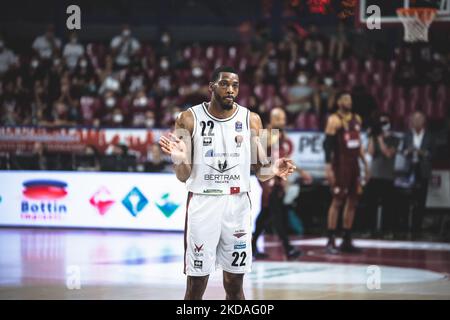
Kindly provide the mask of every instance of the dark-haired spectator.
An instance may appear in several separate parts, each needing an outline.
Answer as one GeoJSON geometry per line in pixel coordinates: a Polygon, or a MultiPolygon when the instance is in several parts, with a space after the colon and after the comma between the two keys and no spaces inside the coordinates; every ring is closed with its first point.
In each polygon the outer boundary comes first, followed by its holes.
{"type": "Polygon", "coordinates": [[[393,134],[389,115],[382,114],[377,117],[370,133],[368,148],[368,153],[372,156],[371,169],[371,178],[367,186],[368,212],[367,216],[368,228],[374,235],[377,224],[377,211],[380,207],[382,212],[381,219],[382,223],[381,228],[384,233],[392,233],[398,231],[398,224],[399,218],[395,212],[394,165],[395,157],[399,143],[399,139],[393,134]]]}
{"type": "Polygon", "coordinates": [[[63,56],[66,62],[67,67],[72,70],[75,69],[75,68],[78,64],[79,59],[84,55],[85,51],[83,45],[78,41],[78,37],[76,32],[71,32],[69,37],[69,41],[64,47],[63,52],[63,56]]]}
{"type": "Polygon", "coordinates": [[[17,63],[17,58],[11,50],[7,48],[4,41],[2,37],[0,35],[0,77],[8,71],[13,66],[17,63]]]}
{"type": "Polygon", "coordinates": [[[128,25],[124,25],[122,28],[121,34],[113,38],[111,42],[111,48],[113,53],[115,66],[116,69],[122,69],[127,67],[130,63],[133,58],[139,51],[141,46],[138,40],[131,35],[131,31],[128,25]]]}
{"type": "Polygon", "coordinates": [[[337,26],[336,32],[330,37],[329,52],[329,56],[330,58],[338,61],[342,60],[345,51],[349,44],[349,42],[347,34],[345,28],[345,26],[341,21],[337,26]]]}
{"type": "Polygon", "coordinates": [[[312,101],[314,90],[311,84],[308,74],[300,72],[297,77],[295,84],[290,87],[288,91],[288,104],[285,109],[291,114],[296,114],[300,113],[305,112],[311,109],[312,105],[312,101]]]}
{"type": "Polygon", "coordinates": [[[426,119],[424,113],[417,111],[411,115],[410,129],[405,133],[403,143],[403,152],[408,158],[411,164],[414,177],[413,197],[414,205],[412,229],[415,237],[420,238],[422,230],[422,224],[424,215],[428,189],[428,182],[431,176],[432,164],[432,159],[434,151],[434,142],[430,133],[426,128],[426,119]]]}
{"type": "Polygon", "coordinates": [[[83,151],[80,155],[76,155],[75,158],[75,166],[76,170],[83,171],[99,171],[100,169],[99,155],[98,151],[94,146],[90,145],[86,145],[83,151]]]}
{"type": "Polygon", "coordinates": [[[62,43],[60,39],[55,37],[54,30],[54,25],[48,25],[45,34],[37,37],[34,41],[32,45],[33,49],[43,61],[48,61],[59,53],[62,43]]]}
{"type": "Polygon", "coordinates": [[[316,25],[312,24],[308,29],[308,33],[304,41],[304,50],[310,60],[314,60],[324,55],[325,46],[324,42],[324,38],[319,31],[316,25]]]}

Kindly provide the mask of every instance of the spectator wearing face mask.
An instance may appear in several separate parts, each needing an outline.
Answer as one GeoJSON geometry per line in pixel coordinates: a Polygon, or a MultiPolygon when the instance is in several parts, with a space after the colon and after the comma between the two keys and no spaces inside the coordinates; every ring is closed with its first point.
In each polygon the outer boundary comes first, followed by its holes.
{"type": "Polygon", "coordinates": [[[149,83],[148,75],[142,67],[141,63],[137,61],[132,63],[131,69],[126,74],[123,87],[125,88],[124,92],[125,91],[133,94],[141,90],[145,90],[149,83]]]}
{"type": "Polygon", "coordinates": [[[373,235],[378,234],[374,231],[380,227],[382,232],[391,234],[395,231],[397,231],[399,218],[396,213],[395,207],[394,170],[395,155],[400,141],[391,131],[390,119],[388,114],[382,114],[375,119],[375,125],[371,128],[368,147],[368,152],[372,158],[371,167],[371,178],[367,187],[368,212],[367,217],[367,228],[373,235]],[[381,225],[378,225],[377,216],[378,209],[381,209],[381,225]]]}
{"type": "Polygon", "coordinates": [[[47,29],[45,34],[37,37],[32,44],[32,48],[38,55],[42,60],[47,61],[57,55],[61,48],[61,40],[55,37],[54,30],[54,25],[48,25],[47,29]]]}
{"type": "Polygon", "coordinates": [[[76,32],[72,32],[70,35],[69,41],[64,47],[63,52],[63,56],[69,69],[73,70],[77,66],[78,62],[79,59],[83,56],[85,51],[83,45],[79,43],[78,38],[76,32]]]}
{"type": "Polygon", "coordinates": [[[309,79],[307,74],[301,71],[298,75],[297,80],[295,84],[289,88],[288,93],[288,104],[286,108],[289,113],[294,114],[305,112],[311,109],[312,105],[312,99],[314,92],[313,88],[310,84],[309,79]]]}
{"type": "Polygon", "coordinates": [[[76,124],[78,119],[77,120],[77,115],[72,112],[72,108],[66,104],[62,101],[56,101],[53,106],[53,113],[52,111],[53,122],[52,124],[56,126],[72,126],[76,124]]]}
{"type": "Polygon", "coordinates": [[[109,127],[119,128],[124,126],[125,118],[123,113],[121,109],[119,108],[114,108],[110,116],[109,115],[107,122],[103,125],[105,125],[109,127]]]}
{"type": "Polygon", "coordinates": [[[337,92],[335,87],[333,78],[330,76],[325,76],[319,86],[319,90],[316,91],[314,97],[315,101],[315,105],[318,107],[321,126],[325,125],[326,118],[329,113],[331,113],[334,105],[334,98],[337,92]]]}
{"type": "Polygon", "coordinates": [[[6,47],[4,41],[0,35],[0,76],[1,76],[6,73],[9,69],[17,63],[17,58],[12,51],[7,48],[6,47]]]}
{"type": "Polygon", "coordinates": [[[157,52],[158,56],[164,56],[172,58],[172,55],[173,57],[175,51],[173,47],[172,40],[170,34],[166,31],[165,31],[161,33],[160,40],[157,46],[157,52]]]}
{"type": "Polygon", "coordinates": [[[135,127],[146,127],[146,113],[154,108],[154,101],[147,97],[144,90],[139,90],[135,95],[131,101],[130,109],[131,119],[131,125],[135,127]]]}
{"type": "Polygon", "coordinates": [[[203,69],[199,61],[194,60],[191,64],[191,75],[185,85],[181,86],[178,93],[183,99],[182,103],[189,106],[193,105],[207,98],[209,94],[207,84],[208,82],[205,77],[203,69]]]}
{"type": "Polygon", "coordinates": [[[111,42],[111,48],[113,52],[115,68],[119,70],[127,67],[130,63],[132,59],[139,51],[141,46],[139,42],[136,38],[132,37],[130,29],[128,25],[123,25],[121,34],[113,38],[111,42]]]}
{"type": "Polygon", "coordinates": [[[123,122],[123,115],[121,112],[121,118],[117,115],[114,121],[113,119],[113,114],[116,109],[120,111],[120,102],[116,95],[115,95],[113,91],[107,91],[103,96],[101,100],[100,107],[97,112],[96,118],[100,120],[100,125],[111,126],[121,126],[123,122]]]}

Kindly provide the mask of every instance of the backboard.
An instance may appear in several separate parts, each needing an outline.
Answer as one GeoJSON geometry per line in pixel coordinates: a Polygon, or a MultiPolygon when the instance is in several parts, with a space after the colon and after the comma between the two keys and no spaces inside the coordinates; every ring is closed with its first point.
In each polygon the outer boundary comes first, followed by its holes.
{"type": "Polygon", "coordinates": [[[433,22],[438,24],[443,23],[450,23],[450,0],[361,0],[357,2],[359,6],[356,14],[358,23],[362,24],[366,24],[367,18],[371,16],[374,12],[366,10],[372,5],[376,5],[379,6],[381,14],[381,24],[402,24],[396,12],[397,8],[403,8],[426,7],[438,9],[436,17],[433,22]]]}

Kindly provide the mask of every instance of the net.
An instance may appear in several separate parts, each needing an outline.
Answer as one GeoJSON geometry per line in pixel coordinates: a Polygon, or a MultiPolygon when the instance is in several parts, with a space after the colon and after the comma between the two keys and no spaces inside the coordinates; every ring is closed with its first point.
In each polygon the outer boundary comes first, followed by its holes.
{"type": "Polygon", "coordinates": [[[397,10],[397,14],[403,25],[405,30],[404,37],[404,42],[417,42],[419,41],[428,42],[428,31],[431,24],[437,13],[437,9],[431,8],[401,8],[397,10]]]}

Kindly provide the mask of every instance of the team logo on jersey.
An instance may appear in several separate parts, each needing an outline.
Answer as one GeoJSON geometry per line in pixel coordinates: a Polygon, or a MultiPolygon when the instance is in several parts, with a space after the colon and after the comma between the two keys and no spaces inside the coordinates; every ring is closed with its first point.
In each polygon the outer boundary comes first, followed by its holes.
{"type": "Polygon", "coordinates": [[[239,239],[240,238],[247,234],[247,233],[244,232],[244,230],[236,230],[234,234],[232,235],[235,237],[239,239]]]}
{"type": "Polygon", "coordinates": [[[227,160],[224,160],[223,162],[220,160],[218,160],[218,168],[216,168],[210,165],[207,165],[207,166],[216,171],[220,173],[223,173],[228,171],[238,166],[240,164],[236,164],[235,166],[228,168],[228,164],[227,160]]]}
{"type": "Polygon", "coordinates": [[[238,121],[236,121],[235,124],[235,131],[240,132],[242,131],[242,122],[238,121]]]}
{"type": "Polygon", "coordinates": [[[241,147],[242,141],[243,143],[243,136],[239,135],[235,136],[236,147],[241,147]]]}
{"type": "Polygon", "coordinates": [[[203,248],[204,244],[203,244],[199,246],[196,244],[194,244],[195,248],[194,246],[194,256],[197,257],[203,257],[204,255],[205,254],[201,253],[204,249],[203,248]]]}
{"type": "Polygon", "coordinates": [[[210,146],[212,143],[212,138],[210,137],[203,137],[203,146],[210,146]]]}
{"type": "Polygon", "coordinates": [[[194,247],[194,252],[198,252],[198,253],[202,251],[203,249],[204,244],[203,244],[199,246],[198,246],[195,244],[194,243],[195,249],[194,247]]]}

